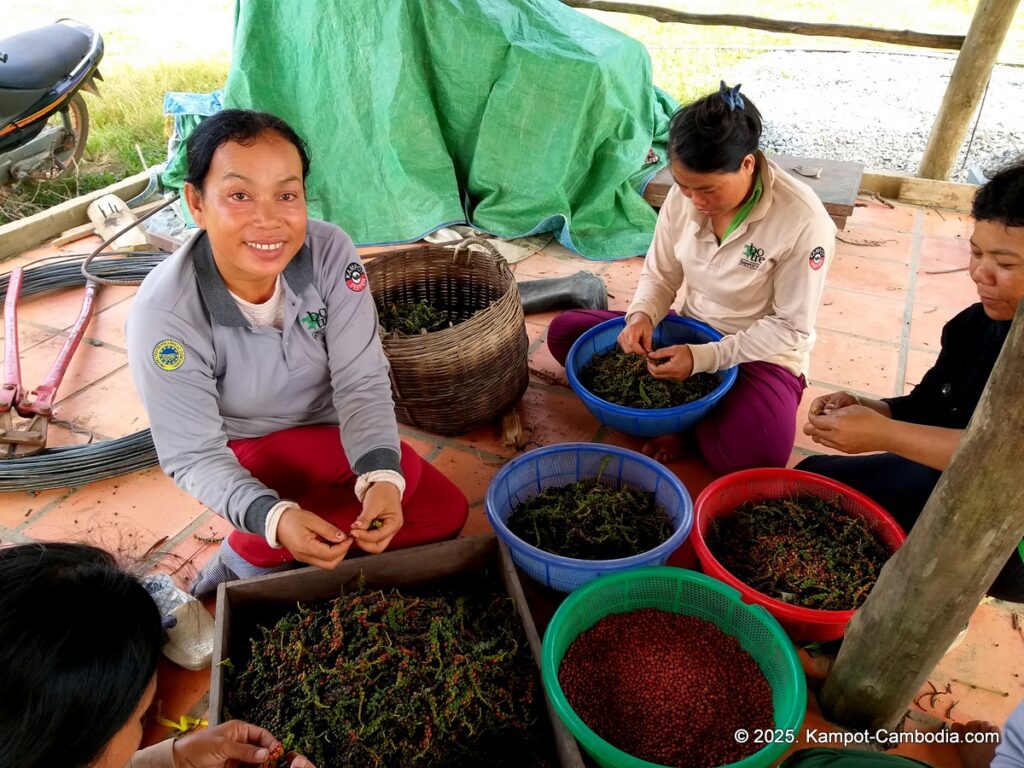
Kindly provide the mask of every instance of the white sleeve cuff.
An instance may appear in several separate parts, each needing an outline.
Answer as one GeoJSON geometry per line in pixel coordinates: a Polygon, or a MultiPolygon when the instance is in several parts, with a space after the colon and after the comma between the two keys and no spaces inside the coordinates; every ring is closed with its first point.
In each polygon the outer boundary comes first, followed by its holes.
{"type": "Polygon", "coordinates": [[[715,342],[707,343],[692,343],[687,345],[690,349],[693,359],[693,367],[692,374],[703,372],[716,372],[719,370],[718,361],[718,356],[716,352],[715,342]]]}
{"type": "Polygon", "coordinates": [[[277,530],[279,522],[284,512],[289,509],[296,508],[300,506],[294,502],[286,500],[281,500],[269,510],[266,520],[265,527],[265,537],[269,545],[273,548],[278,549],[283,547],[277,540],[277,530]]]}
{"type": "Polygon", "coordinates": [[[671,307],[671,305],[663,310],[650,300],[642,299],[640,300],[634,300],[629,306],[626,311],[625,319],[628,321],[633,315],[640,313],[647,315],[652,322],[652,326],[656,328],[666,315],[671,307]]]}
{"type": "Polygon", "coordinates": [[[384,469],[386,470],[376,470],[360,475],[357,479],[355,486],[355,494],[358,500],[362,502],[371,485],[377,482],[388,482],[393,484],[398,487],[400,496],[404,496],[406,485],[404,477],[397,471],[384,469]]]}

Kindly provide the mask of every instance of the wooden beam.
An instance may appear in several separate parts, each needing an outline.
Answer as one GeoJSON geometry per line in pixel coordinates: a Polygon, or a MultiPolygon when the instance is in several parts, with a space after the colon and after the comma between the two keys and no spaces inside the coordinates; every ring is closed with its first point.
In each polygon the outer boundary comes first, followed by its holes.
{"type": "MultiPolygon", "coordinates": [[[[866,170],[860,178],[859,192],[871,192],[894,201],[928,207],[946,208],[962,212],[970,212],[977,189],[977,185],[918,178],[899,173],[877,170],[866,170]]],[[[652,207],[659,208],[663,203],[666,195],[674,182],[667,169],[662,169],[646,186],[642,195],[652,207]]],[[[826,208],[836,219],[848,214],[842,212],[834,213],[826,203],[826,208]]]]}
{"type": "Polygon", "coordinates": [[[752,28],[776,33],[861,39],[897,45],[953,50],[959,50],[964,43],[965,36],[935,34],[910,31],[827,23],[811,23],[732,14],[697,14],[656,6],[606,0],[561,0],[564,4],[580,9],[615,12],[648,16],[660,21],[700,25],[729,26],[752,28]]]}
{"type": "Polygon", "coordinates": [[[54,247],[60,247],[70,243],[95,234],[95,226],[91,221],[89,223],[77,226],[65,231],[58,237],[49,241],[49,244],[54,247]]]}
{"type": "Polygon", "coordinates": [[[918,173],[919,177],[944,180],[949,178],[971,120],[985,91],[998,55],[1019,4],[1019,0],[979,0],[963,46],[958,56],[925,150],[918,173]]]}
{"type": "Polygon", "coordinates": [[[870,192],[891,200],[918,206],[946,208],[961,212],[970,212],[977,189],[977,185],[918,178],[899,173],[876,170],[869,170],[864,173],[861,180],[861,192],[870,192]]]}
{"type": "Polygon", "coordinates": [[[0,260],[19,254],[65,231],[88,221],[87,208],[95,200],[107,194],[114,194],[125,199],[130,199],[144,190],[149,182],[149,171],[145,171],[117,182],[107,187],[65,202],[29,217],[11,222],[0,227],[0,260]]]}
{"type": "Polygon", "coordinates": [[[1020,382],[1024,377],[1024,305],[1021,301],[1009,333],[966,432],[907,540],[883,569],[874,589],[848,626],[844,641],[822,691],[821,702],[828,717],[851,729],[890,729],[897,723],[958,632],[965,626],[984,594],[1015,549],[1024,529],[1024,485],[1020,481],[1021,436],[1024,432],[1024,398],[1020,397],[1020,382]]]}
{"type": "Polygon", "coordinates": [[[913,178],[904,180],[899,187],[898,199],[902,202],[925,206],[932,206],[960,211],[971,211],[974,197],[978,189],[978,185],[950,182],[944,182],[928,179],[913,178]]]}
{"type": "MultiPolygon", "coordinates": [[[[94,223],[90,222],[85,224],[74,227],[61,233],[61,235],[49,241],[49,245],[59,247],[78,240],[95,234],[99,234],[94,223]]],[[[164,204],[165,200],[160,199],[131,209],[131,211],[136,217],[140,218],[147,213],[164,204]]]]}
{"type": "Polygon", "coordinates": [[[871,192],[883,197],[895,200],[899,195],[900,188],[903,182],[909,178],[905,174],[881,170],[866,170],[862,176],[860,187],[862,192],[871,192]]]}

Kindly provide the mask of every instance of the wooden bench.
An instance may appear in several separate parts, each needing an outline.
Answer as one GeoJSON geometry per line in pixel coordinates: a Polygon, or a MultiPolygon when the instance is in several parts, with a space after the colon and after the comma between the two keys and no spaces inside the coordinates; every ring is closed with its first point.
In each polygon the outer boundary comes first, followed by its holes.
{"type": "MultiPolygon", "coordinates": [[[[803,158],[778,154],[766,154],[777,164],[814,190],[840,231],[845,228],[847,217],[853,213],[855,200],[859,191],[863,172],[863,165],[859,163],[812,158],[803,158]],[[821,172],[818,178],[804,176],[793,171],[799,165],[802,169],[820,168],[821,172]]],[[[674,182],[667,167],[657,173],[644,190],[644,197],[654,208],[660,208],[674,182]]]]}

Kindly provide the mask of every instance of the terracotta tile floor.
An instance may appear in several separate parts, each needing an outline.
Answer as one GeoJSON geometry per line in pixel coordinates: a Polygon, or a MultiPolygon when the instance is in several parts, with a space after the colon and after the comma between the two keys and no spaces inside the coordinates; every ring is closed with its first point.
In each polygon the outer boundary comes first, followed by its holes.
{"type": "MultiPolygon", "coordinates": [[[[813,396],[842,387],[878,396],[899,394],[912,387],[935,358],[942,324],[975,297],[965,269],[970,223],[966,215],[900,206],[893,210],[870,200],[856,211],[841,237],[820,313],[819,334],[800,423],[813,396]]],[[[170,573],[186,585],[216,547],[201,540],[223,536],[228,525],[178,489],[157,468],[70,490],[0,494],[0,541],[23,542],[38,538],[91,541],[170,573]]],[[[143,428],[147,422],[128,375],[122,328],[134,288],[102,288],[96,314],[60,390],[56,415],[99,438],[116,437],[143,428]]],[[[929,677],[941,690],[953,677],[1007,692],[1006,697],[954,685],[954,696],[940,696],[928,713],[941,719],[952,702],[957,700],[953,720],[981,718],[1001,723],[1024,693],[1024,639],[1011,628],[1011,606],[987,601],[976,610],[966,640],[943,659],[929,677]]],[[[594,440],[638,449],[642,441],[602,429],[569,391],[557,383],[564,375],[543,342],[553,312],[528,317],[531,367],[536,371],[519,411],[531,446],[575,440],[594,440]]],[[[482,429],[457,439],[441,438],[402,426],[403,436],[415,449],[458,482],[470,498],[471,514],[464,535],[488,531],[482,501],[488,482],[512,450],[501,445],[497,429],[482,429]]],[[[34,297],[21,303],[20,327],[23,381],[34,385],[42,377],[79,309],[81,293],[76,289],[34,297]]],[[[642,262],[639,258],[611,263],[588,262],[555,245],[513,267],[518,279],[562,276],[584,269],[600,274],[609,288],[612,308],[626,308],[642,262]]],[[[160,666],[159,711],[170,719],[205,712],[208,674],[185,672],[165,663],[160,666]]],[[[671,465],[694,496],[713,478],[708,469],[691,458],[671,465]]],[[[899,752],[924,758],[938,766],[954,768],[960,763],[951,747],[900,747],[899,752]]],[[[58,252],[81,252],[93,242],[86,239],[60,249],[40,248],[4,263],[3,270],[58,252]]],[[[51,445],[85,442],[86,435],[51,426],[51,445]]],[[[790,465],[820,448],[800,435],[790,465]]],[[[147,742],[164,737],[169,729],[155,724],[147,731],[147,742]]],[[[812,701],[807,726],[824,724],[812,701]]],[[[681,551],[672,563],[687,565],[689,554],[681,551]]],[[[823,664],[804,655],[809,669],[823,664]]]]}

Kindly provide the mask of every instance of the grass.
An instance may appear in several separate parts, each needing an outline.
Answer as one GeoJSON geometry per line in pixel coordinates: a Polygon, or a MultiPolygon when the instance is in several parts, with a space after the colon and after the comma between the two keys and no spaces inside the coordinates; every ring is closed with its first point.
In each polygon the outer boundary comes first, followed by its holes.
{"type": "Polygon", "coordinates": [[[101,31],[106,51],[99,68],[104,79],[99,84],[101,99],[85,93],[90,119],[90,136],[77,178],[42,182],[23,182],[0,190],[0,224],[32,214],[71,197],[98,189],[138,172],[165,159],[167,139],[162,111],[164,93],[171,91],[207,92],[223,86],[229,69],[233,6],[232,0],[178,0],[174,3],[151,3],[140,0],[110,0],[101,4],[88,0],[38,0],[4,9],[4,35],[44,25],[62,17],[71,17],[101,31]]]}
{"type": "Polygon", "coordinates": [[[223,87],[228,71],[228,60],[218,61],[170,62],[133,70],[127,78],[118,72],[108,77],[105,88],[101,83],[102,99],[86,98],[89,104],[93,133],[87,148],[86,159],[95,164],[118,169],[129,174],[142,170],[139,151],[149,166],[166,160],[168,136],[165,131],[162,109],[164,93],[171,91],[207,92],[223,87]]]}
{"type": "Polygon", "coordinates": [[[116,182],[121,176],[110,171],[96,171],[73,175],[69,174],[54,180],[40,183],[28,181],[19,182],[0,189],[0,225],[29,216],[76,197],[100,189],[116,182]]]}
{"type": "Polygon", "coordinates": [[[0,225],[38,212],[63,201],[104,187],[120,179],[143,170],[143,158],[148,167],[166,160],[167,142],[162,111],[163,95],[169,91],[188,91],[207,92],[223,86],[229,63],[225,61],[168,62],[138,69],[117,71],[99,85],[102,99],[85,93],[90,117],[90,135],[86,151],[77,176],[41,182],[24,181],[0,190],[0,225]]]}
{"type": "MultiPolygon", "coordinates": [[[[165,160],[166,140],[162,110],[163,94],[168,91],[207,92],[223,86],[229,66],[233,9],[233,0],[177,0],[173,3],[153,3],[142,0],[113,0],[98,4],[91,0],[38,0],[4,9],[5,30],[22,31],[68,15],[101,30],[107,50],[100,69],[105,79],[100,85],[101,100],[87,94],[92,130],[76,188],[98,188],[109,173],[121,177],[141,171],[144,163],[151,165],[165,160]]],[[[684,103],[717,88],[719,79],[736,80],[729,75],[736,65],[768,48],[790,48],[904,51],[911,50],[863,41],[775,34],[740,28],[664,24],[642,16],[596,12],[585,13],[644,43],[651,55],[654,83],[684,103]]],[[[883,21],[879,21],[877,4],[860,0],[718,0],[713,12],[872,26],[951,34],[966,33],[976,0],[905,0],[887,5],[883,21]]],[[[26,215],[45,200],[61,198],[73,189],[60,180],[39,185],[23,184],[0,195],[0,222],[26,215]]],[[[1022,6],[1004,46],[1001,60],[1024,61],[1024,10],[1022,6]]],[[[706,4],[692,0],[636,0],[696,12],[707,12],[706,4]]],[[[756,84],[745,83],[745,90],[756,94],[756,84]]]]}

